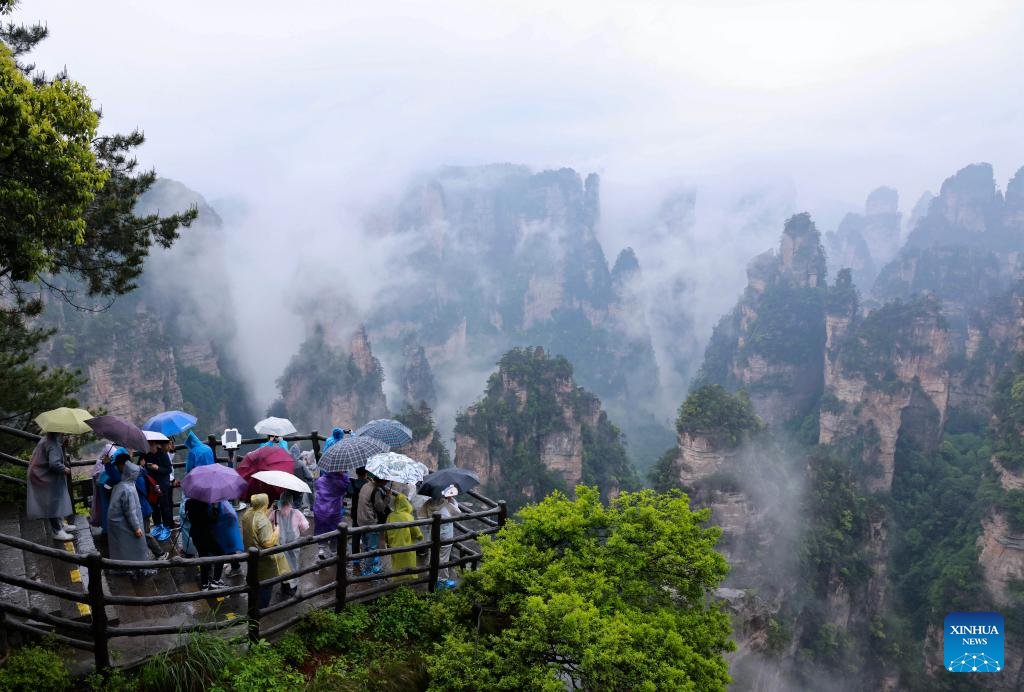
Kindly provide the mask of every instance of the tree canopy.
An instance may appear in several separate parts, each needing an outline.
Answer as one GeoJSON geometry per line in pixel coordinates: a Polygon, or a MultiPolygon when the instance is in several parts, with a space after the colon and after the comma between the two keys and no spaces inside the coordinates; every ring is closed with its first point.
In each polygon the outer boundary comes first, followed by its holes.
{"type": "Polygon", "coordinates": [[[709,511],[692,512],[683,493],[626,492],[606,506],[595,488],[580,486],[574,501],[557,492],[520,512],[517,521],[504,527],[499,540],[484,543],[480,570],[468,574],[459,594],[471,604],[477,629],[453,628],[428,659],[432,690],[516,689],[691,690],[725,689],[730,680],[723,654],[732,649],[729,618],[708,595],[725,577],[728,563],[714,548],[721,532],[717,527],[704,527],[709,511]]]}

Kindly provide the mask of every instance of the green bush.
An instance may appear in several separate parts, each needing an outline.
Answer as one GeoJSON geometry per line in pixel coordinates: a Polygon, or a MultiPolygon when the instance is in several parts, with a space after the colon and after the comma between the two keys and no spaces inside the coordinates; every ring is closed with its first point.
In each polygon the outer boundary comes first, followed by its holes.
{"type": "Polygon", "coordinates": [[[179,648],[155,656],[144,665],[139,675],[140,686],[147,691],[160,692],[204,692],[238,657],[235,641],[206,633],[190,633],[181,637],[179,648]]]}
{"type": "Polygon", "coordinates": [[[420,639],[423,635],[423,621],[429,610],[429,601],[420,597],[409,588],[403,587],[377,600],[374,606],[372,633],[375,638],[385,641],[400,641],[408,639],[420,639]]]}
{"type": "Polygon", "coordinates": [[[70,672],[63,658],[55,649],[37,645],[30,645],[14,651],[0,670],[0,690],[12,692],[44,690],[48,692],[58,692],[72,688],[70,672]]]}
{"type": "Polygon", "coordinates": [[[305,686],[305,677],[288,665],[282,651],[272,646],[265,640],[260,640],[247,654],[234,660],[220,675],[218,681],[228,689],[243,692],[258,690],[262,692],[286,692],[305,686]]]}
{"type": "Polygon", "coordinates": [[[297,630],[311,651],[317,651],[328,648],[346,650],[352,647],[356,639],[366,631],[370,625],[370,616],[364,605],[349,605],[343,612],[338,614],[328,610],[311,610],[305,617],[297,630]]]}
{"type": "Polygon", "coordinates": [[[309,654],[306,644],[300,635],[295,632],[290,632],[279,640],[275,645],[277,649],[288,663],[295,666],[299,666],[305,661],[309,654]]]}

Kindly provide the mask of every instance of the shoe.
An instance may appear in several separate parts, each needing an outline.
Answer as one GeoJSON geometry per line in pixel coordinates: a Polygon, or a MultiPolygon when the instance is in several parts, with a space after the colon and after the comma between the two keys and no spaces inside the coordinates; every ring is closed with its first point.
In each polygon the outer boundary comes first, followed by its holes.
{"type": "Polygon", "coordinates": [[[74,539],[73,535],[62,529],[61,531],[56,532],[52,535],[52,539],[58,541],[70,541],[74,539]]]}
{"type": "Polygon", "coordinates": [[[169,558],[169,553],[167,552],[162,552],[162,553],[154,558],[154,560],[165,560],[169,558]]]}
{"type": "Polygon", "coordinates": [[[324,561],[328,559],[328,558],[324,550],[320,549],[318,552],[317,559],[319,561],[324,561]]]}
{"type": "Polygon", "coordinates": [[[65,522],[62,526],[62,530],[65,532],[70,532],[76,530],[77,527],[73,524],[67,523],[65,522]]]}
{"type": "Polygon", "coordinates": [[[216,589],[227,588],[227,584],[220,579],[214,579],[209,582],[209,586],[211,590],[216,589]]]}
{"type": "Polygon", "coordinates": [[[378,565],[373,565],[369,571],[373,574],[378,574],[382,572],[382,567],[378,565]]]}
{"type": "Polygon", "coordinates": [[[444,580],[445,588],[450,589],[454,589],[457,585],[457,580],[448,579],[444,580]]]}
{"type": "Polygon", "coordinates": [[[160,536],[164,527],[161,525],[156,525],[150,530],[150,535],[160,541],[160,536]]]}
{"type": "Polygon", "coordinates": [[[171,534],[171,530],[166,527],[161,527],[161,533],[156,537],[158,541],[166,541],[170,538],[171,534]]]}
{"type": "Polygon", "coordinates": [[[200,588],[201,591],[208,591],[212,589],[212,585],[208,582],[203,584],[202,584],[200,588]]]}

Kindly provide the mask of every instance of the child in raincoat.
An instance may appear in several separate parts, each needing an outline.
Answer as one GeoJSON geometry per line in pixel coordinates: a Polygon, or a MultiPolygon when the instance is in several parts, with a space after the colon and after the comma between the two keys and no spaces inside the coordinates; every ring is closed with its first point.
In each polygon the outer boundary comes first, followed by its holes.
{"type": "MultiPolygon", "coordinates": [[[[279,532],[279,540],[282,545],[296,541],[301,537],[301,533],[309,528],[309,523],[301,511],[295,508],[295,494],[291,491],[285,491],[277,503],[277,507],[270,515],[271,523],[275,525],[279,532]]],[[[285,551],[284,555],[293,573],[299,569],[300,548],[296,548],[285,551]]],[[[292,579],[282,583],[283,594],[287,597],[298,592],[298,579],[292,579]]]]}
{"type": "MultiPolygon", "coordinates": [[[[400,547],[412,545],[423,540],[423,534],[419,527],[410,527],[387,530],[387,546],[392,547],[400,547]]],[[[395,496],[394,509],[387,517],[387,523],[391,524],[415,521],[412,505],[404,494],[400,493],[395,496]]],[[[417,563],[415,550],[408,550],[391,555],[392,570],[396,572],[415,567],[417,563]]],[[[414,579],[417,575],[410,574],[391,578],[394,580],[401,580],[414,579]]]]}
{"type": "MultiPolygon", "coordinates": [[[[109,547],[111,560],[145,561],[150,557],[143,529],[143,515],[135,483],[141,471],[140,467],[129,461],[123,464],[123,472],[120,480],[113,489],[110,500],[108,519],[109,547]]],[[[134,571],[133,576],[138,577],[140,571],[134,571]]]]}

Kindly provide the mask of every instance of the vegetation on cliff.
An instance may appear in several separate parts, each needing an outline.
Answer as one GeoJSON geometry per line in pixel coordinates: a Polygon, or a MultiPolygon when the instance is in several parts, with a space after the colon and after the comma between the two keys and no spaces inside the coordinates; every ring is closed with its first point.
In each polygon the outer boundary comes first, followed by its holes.
{"type": "Polygon", "coordinates": [[[394,418],[411,429],[414,441],[430,440],[425,450],[437,460],[437,468],[446,468],[452,465],[450,454],[444,444],[440,434],[435,427],[432,411],[426,401],[421,401],[418,407],[408,405],[399,413],[394,418]]]}
{"type": "Polygon", "coordinates": [[[495,496],[505,498],[514,506],[526,499],[542,497],[556,490],[569,491],[562,476],[545,465],[543,458],[543,444],[547,435],[569,433],[571,424],[580,425],[583,481],[595,484],[605,496],[620,489],[629,489],[636,485],[635,473],[626,455],[623,436],[617,427],[609,421],[596,396],[575,385],[572,365],[563,356],[548,356],[542,348],[514,348],[501,358],[498,371],[490,375],[484,397],[456,418],[455,434],[474,438],[486,451],[491,464],[499,470],[497,478],[489,483],[486,491],[495,496]],[[524,489],[530,489],[529,497],[524,496],[524,489]]]}

